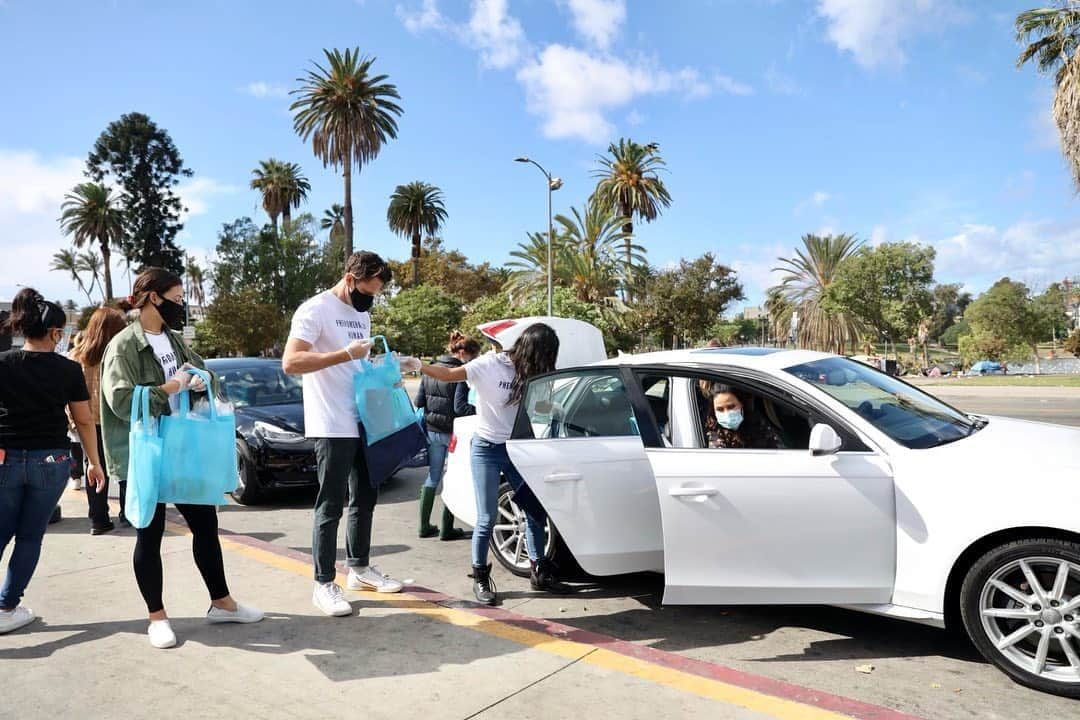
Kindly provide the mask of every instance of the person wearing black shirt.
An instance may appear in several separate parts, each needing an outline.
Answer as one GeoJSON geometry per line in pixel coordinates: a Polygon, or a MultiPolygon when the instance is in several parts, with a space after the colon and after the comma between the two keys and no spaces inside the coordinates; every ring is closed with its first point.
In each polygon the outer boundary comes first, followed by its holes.
{"type": "Polygon", "coordinates": [[[0,352],[0,557],[14,537],[15,542],[0,595],[0,635],[22,627],[36,619],[33,611],[19,604],[38,563],[45,528],[68,481],[71,462],[65,407],[70,413],[79,433],[88,461],[86,473],[88,492],[101,491],[104,485],[94,424],[90,413],[87,388],[79,365],[54,351],[63,336],[66,314],[58,304],[46,301],[37,291],[25,287],[16,297],[4,331],[20,334],[26,339],[22,349],[0,352]]]}

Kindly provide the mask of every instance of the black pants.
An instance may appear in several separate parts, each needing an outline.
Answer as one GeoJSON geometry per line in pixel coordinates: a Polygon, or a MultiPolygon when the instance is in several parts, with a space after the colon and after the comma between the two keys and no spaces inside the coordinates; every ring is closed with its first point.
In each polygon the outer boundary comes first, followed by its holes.
{"type": "Polygon", "coordinates": [[[361,440],[357,438],[318,438],[315,444],[320,488],[315,502],[312,547],[315,581],[322,583],[333,581],[336,574],[337,542],[339,523],[343,511],[347,506],[346,533],[346,564],[350,567],[365,567],[369,564],[373,515],[378,499],[378,490],[371,487],[361,440]]]}
{"type": "MultiPolygon", "coordinates": [[[[178,504],[177,508],[183,516],[193,535],[193,551],[194,559],[206,585],[211,600],[217,600],[230,595],[226,581],[221,546],[219,540],[216,507],[207,505],[192,505],[178,504]]],[[[164,609],[162,598],[163,576],[160,548],[165,526],[165,504],[158,504],[153,520],[146,528],[138,529],[134,555],[134,571],[139,588],[150,614],[164,609]]]]}
{"type": "Polygon", "coordinates": [[[70,441],[71,461],[70,479],[77,480],[83,478],[84,464],[84,454],[81,442],[77,441],[70,441]]]}
{"type": "MultiPolygon", "coordinates": [[[[88,514],[92,527],[99,528],[109,524],[109,507],[108,500],[109,478],[106,474],[104,487],[98,492],[88,485],[84,488],[88,504],[88,514]]],[[[99,457],[103,450],[101,426],[97,424],[96,429],[99,457]]],[[[123,495],[120,499],[121,509],[121,518],[123,515],[123,495]]],[[[105,471],[103,460],[102,472],[105,471]]]]}

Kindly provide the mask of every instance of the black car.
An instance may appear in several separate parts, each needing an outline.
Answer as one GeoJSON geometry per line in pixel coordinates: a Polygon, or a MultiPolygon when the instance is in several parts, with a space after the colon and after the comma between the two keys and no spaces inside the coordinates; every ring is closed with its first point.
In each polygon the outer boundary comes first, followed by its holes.
{"type": "Polygon", "coordinates": [[[283,373],[280,360],[259,358],[208,359],[207,366],[219,378],[225,399],[234,405],[236,420],[236,437],[238,461],[237,484],[233,497],[241,504],[254,504],[270,489],[317,486],[314,441],[304,437],[303,396],[301,378],[283,373]]]}

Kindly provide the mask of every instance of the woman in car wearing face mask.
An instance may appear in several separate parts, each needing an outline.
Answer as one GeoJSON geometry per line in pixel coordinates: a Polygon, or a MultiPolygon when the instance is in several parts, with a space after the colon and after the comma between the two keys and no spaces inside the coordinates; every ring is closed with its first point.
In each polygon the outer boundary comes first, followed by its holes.
{"type": "Polygon", "coordinates": [[[0,634],[11,632],[34,621],[34,612],[19,604],[38,563],[47,524],[68,481],[71,456],[65,409],[69,410],[88,459],[86,492],[101,492],[105,481],[100,465],[96,434],[89,407],[87,388],[79,365],[54,351],[62,338],[67,316],[59,304],[46,301],[35,289],[23,288],[13,300],[11,314],[0,331],[24,336],[26,342],[21,349],[0,352],[0,557],[14,539],[14,547],[8,558],[6,577],[0,592],[0,634]]]}
{"type": "Polygon", "coordinates": [[[725,384],[715,383],[710,390],[712,411],[706,419],[705,428],[708,447],[717,448],[776,449],[782,447],[779,435],[769,423],[751,414],[747,414],[741,392],[725,384]]]}
{"type": "MultiPolygon", "coordinates": [[[[101,362],[100,413],[108,474],[123,484],[127,480],[131,402],[135,386],[150,387],[150,414],[155,417],[178,411],[178,393],[187,388],[200,394],[208,390],[203,380],[185,371],[190,367],[206,369],[202,359],[187,347],[178,331],[182,329],[186,315],[181,278],[167,270],[150,267],[135,280],[130,304],[139,311],[138,319],[119,333],[109,342],[101,362]]],[[[234,602],[227,585],[218,530],[216,506],[180,504],[176,506],[192,531],[194,559],[208,590],[211,604],[206,617],[210,623],[252,623],[263,619],[262,611],[234,602]]],[[[165,505],[159,503],[150,525],[138,530],[134,554],[134,569],[138,585],[147,607],[150,621],[148,632],[150,643],[157,648],[170,648],[177,643],[162,601],[163,579],[160,547],[165,527],[165,505]]]]}

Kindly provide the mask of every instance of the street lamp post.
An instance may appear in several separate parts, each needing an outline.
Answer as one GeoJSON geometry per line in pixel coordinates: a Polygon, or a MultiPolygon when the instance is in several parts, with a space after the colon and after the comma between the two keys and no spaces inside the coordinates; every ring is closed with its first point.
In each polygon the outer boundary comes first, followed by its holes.
{"type": "Polygon", "coordinates": [[[540,164],[526,156],[515,158],[516,162],[534,164],[546,178],[548,191],[548,222],[549,228],[547,250],[547,316],[553,316],[553,229],[552,206],[552,192],[562,187],[562,178],[554,177],[540,164]]]}

